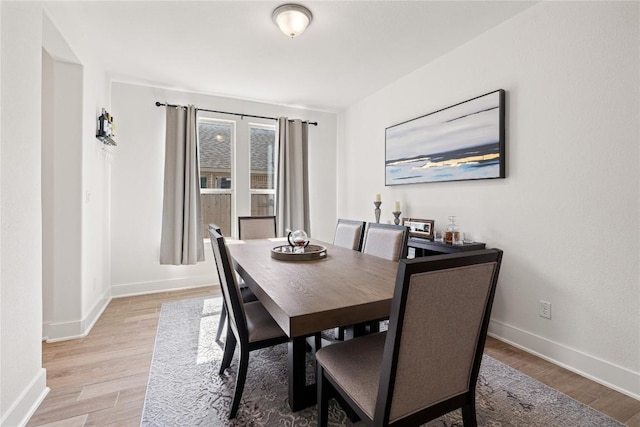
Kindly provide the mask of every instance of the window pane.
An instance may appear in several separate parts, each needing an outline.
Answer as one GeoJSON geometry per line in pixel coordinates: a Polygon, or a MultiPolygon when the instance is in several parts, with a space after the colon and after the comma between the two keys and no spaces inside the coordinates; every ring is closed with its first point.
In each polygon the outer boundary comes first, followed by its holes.
{"type": "MultiPolygon", "coordinates": [[[[199,120],[198,127],[200,166],[200,188],[205,189],[232,189],[232,145],[234,137],[234,128],[232,123],[210,120],[199,120]]],[[[208,224],[213,223],[220,227],[223,235],[231,237],[231,228],[232,222],[231,211],[232,193],[201,193],[201,205],[203,225],[203,236],[208,239],[208,224]]]]}
{"type": "Polygon", "coordinates": [[[221,231],[224,236],[231,236],[231,194],[221,194],[201,193],[201,202],[203,225],[203,238],[209,238],[208,227],[210,223],[215,224],[221,228],[221,231]]]}
{"type": "Polygon", "coordinates": [[[275,129],[269,129],[254,127],[250,127],[250,143],[251,163],[250,167],[251,179],[251,189],[268,189],[273,190],[275,186],[275,129]]]}
{"type": "Polygon", "coordinates": [[[229,123],[199,120],[198,130],[199,134],[200,176],[201,188],[231,189],[231,145],[233,137],[233,126],[229,123]]]}
{"type": "Polygon", "coordinates": [[[251,194],[251,216],[270,216],[274,215],[274,194],[251,194]]]}

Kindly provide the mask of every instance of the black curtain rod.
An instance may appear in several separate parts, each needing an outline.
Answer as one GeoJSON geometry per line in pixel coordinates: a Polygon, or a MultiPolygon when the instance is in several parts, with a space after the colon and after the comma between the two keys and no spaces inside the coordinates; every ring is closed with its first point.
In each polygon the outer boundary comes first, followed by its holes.
{"type": "MultiPolygon", "coordinates": [[[[246,117],[266,119],[273,120],[278,120],[278,118],[269,117],[246,114],[229,112],[226,112],[200,108],[196,108],[196,110],[201,111],[216,113],[232,115],[239,116],[242,118],[246,117]]],[[[176,108],[185,108],[184,106],[171,104],[161,103],[157,101],[155,104],[157,107],[164,106],[176,108]]],[[[316,126],[319,124],[316,122],[303,121],[311,125],[316,126]]],[[[292,119],[288,121],[293,121],[292,119]]]]}

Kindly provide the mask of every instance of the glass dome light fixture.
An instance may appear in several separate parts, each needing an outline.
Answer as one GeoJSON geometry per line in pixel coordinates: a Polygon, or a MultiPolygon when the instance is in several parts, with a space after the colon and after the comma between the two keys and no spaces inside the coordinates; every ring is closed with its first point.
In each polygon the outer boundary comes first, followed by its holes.
{"type": "Polygon", "coordinates": [[[272,18],[274,22],[280,29],[283,33],[292,38],[296,37],[303,33],[310,24],[313,17],[309,9],[301,5],[295,4],[285,4],[278,7],[273,11],[272,18]]]}

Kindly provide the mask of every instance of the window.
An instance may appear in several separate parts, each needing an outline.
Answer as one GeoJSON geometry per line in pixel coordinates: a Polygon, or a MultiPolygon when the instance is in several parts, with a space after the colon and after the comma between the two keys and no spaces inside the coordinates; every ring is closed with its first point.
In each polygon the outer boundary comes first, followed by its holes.
{"type": "Polygon", "coordinates": [[[276,141],[275,136],[276,132],[274,127],[250,125],[250,178],[251,212],[251,216],[263,216],[275,214],[275,151],[276,141]]]}
{"type": "Polygon", "coordinates": [[[198,118],[198,136],[200,163],[201,206],[204,231],[203,236],[208,239],[208,223],[214,223],[220,227],[223,235],[230,236],[232,227],[232,200],[233,196],[232,177],[233,173],[232,160],[232,152],[235,135],[235,126],[234,122],[216,120],[205,118],[198,118]]]}
{"type": "Polygon", "coordinates": [[[203,222],[203,236],[208,239],[208,224],[213,223],[220,227],[224,236],[236,236],[237,216],[262,216],[275,214],[277,145],[276,140],[276,128],[273,124],[250,123],[240,119],[236,121],[219,119],[199,113],[198,122],[198,137],[199,141],[201,205],[203,222]]]}

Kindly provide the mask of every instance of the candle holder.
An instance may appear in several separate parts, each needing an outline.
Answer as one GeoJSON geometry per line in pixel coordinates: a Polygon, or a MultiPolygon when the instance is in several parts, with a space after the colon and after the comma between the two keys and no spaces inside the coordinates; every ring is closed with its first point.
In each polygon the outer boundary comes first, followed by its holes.
{"type": "Polygon", "coordinates": [[[399,225],[400,221],[399,217],[401,213],[400,211],[395,211],[391,213],[393,214],[395,218],[394,219],[394,223],[395,225],[399,225]]]}
{"type": "Polygon", "coordinates": [[[376,223],[379,223],[380,219],[381,210],[380,209],[381,201],[374,201],[375,208],[374,212],[376,220],[376,223]]]}

